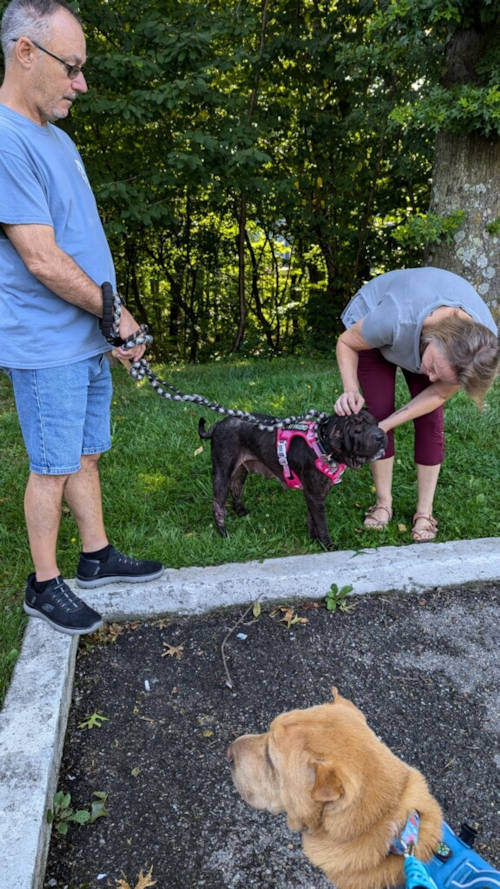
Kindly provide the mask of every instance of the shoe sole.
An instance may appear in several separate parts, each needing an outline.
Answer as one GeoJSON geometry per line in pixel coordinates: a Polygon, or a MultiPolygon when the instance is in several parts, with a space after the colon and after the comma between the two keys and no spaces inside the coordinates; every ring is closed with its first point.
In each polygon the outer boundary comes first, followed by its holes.
{"type": "Polygon", "coordinates": [[[135,583],[152,581],[162,576],[165,569],[163,568],[153,574],[150,574],[138,576],[126,576],[120,575],[105,577],[101,577],[93,579],[88,579],[76,577],[76,583],[81,588],[93,588],[113,583],[135,583]]]}
{"type": "Polygon", "coordinates": [[[53,629],[67,635],[83,635],[95,632],[104,622],[102,617],[87,628],[76,628],[63,626],[53,621],[47,616],[38,610],[31,607],[24,602],[23,605],[24,610],[29,616],[41,619],[48,623],[53,629]]]}

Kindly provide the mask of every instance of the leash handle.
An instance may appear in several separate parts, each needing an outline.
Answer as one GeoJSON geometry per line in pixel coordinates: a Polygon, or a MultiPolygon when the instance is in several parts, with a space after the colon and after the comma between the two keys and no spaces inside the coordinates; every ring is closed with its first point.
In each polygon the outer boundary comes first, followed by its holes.
{"type": "Polygon", "coordinates": [[[102,317],[100,321],[100,326],[104,337],[108,340],[113,337],[114,331],[114,311],[115,295],[111,283],[107,282],[103,282],[101,286],[102,298],[102,317]]]}

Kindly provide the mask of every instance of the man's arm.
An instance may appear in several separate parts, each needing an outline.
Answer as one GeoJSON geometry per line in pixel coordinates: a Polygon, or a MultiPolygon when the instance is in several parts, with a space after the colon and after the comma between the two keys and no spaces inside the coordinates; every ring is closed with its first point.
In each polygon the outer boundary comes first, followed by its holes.
{"type": "MultiPolygon", "coordinates": [[[[57,245],[52,227],[48,225],[32,224],[24,224],[14,225],[2,224],[5,233],[28,269],[41,283],[64,300],[98,317],[102,317],[102,294],[101,289],[68,254],[57,245]]],[[[125,339],[138,329],[138,325],[126,308],[122,306],[120,322],[120,337],[125,339]]],[[[125,352],[120,349],[116,350],[118,357],[126,357],[135,360],[144,354],[145,346],[139,346],[125,352]]]]}
{"type": "Polygon", "coordinates": [[[100,287],[86,274],[74,260],[57,245],[52,227],[48,225],[30,224],[10,225],[4,224],[2,228],[30,272],[44,285],[63,299],[97,316],[102,318],[102,295],[100,287]]]}

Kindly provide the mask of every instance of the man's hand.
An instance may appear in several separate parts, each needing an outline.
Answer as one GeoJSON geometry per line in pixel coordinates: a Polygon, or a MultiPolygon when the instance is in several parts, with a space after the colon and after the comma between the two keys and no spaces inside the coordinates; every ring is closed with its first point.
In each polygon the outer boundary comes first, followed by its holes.
{"type": "Polygon", "coordinates": [[[347,416],[358,413],[366,401],[358,390],[352,390],[343,393],[337,400],[334,405],[335,414],[342,416],[347,416]]]}
{"type": "MultiPolygon", "coordinates": [[[[121,339],[125,340],[139,329],[139,326],[125,306],[122,305],[121,310],[119,330],[119,335],[121,339]]],[[[133,361],[139,360],[144,354],[146,350],[146,345],[142,344],[130,349],[125,349],[122,347],[118,347],[114,350],[116,357],[120,359],[124,358],[133,361]]]]}

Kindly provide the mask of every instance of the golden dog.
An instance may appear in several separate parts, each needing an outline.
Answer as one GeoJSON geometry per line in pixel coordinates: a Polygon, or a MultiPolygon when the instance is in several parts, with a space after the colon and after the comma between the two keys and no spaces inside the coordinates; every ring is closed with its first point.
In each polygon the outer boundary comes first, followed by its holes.
{"type": "Polygon", "coordinates": [[[420,832],[414,855],[424,861],[431,859],[441,837],[442,814],[421,773],[396,757],[368,726],[362,711],[332,688],[333,702],[285,713],[275,718],[266,734],[240,736],[229,747],[227,753],[235,786],[246,802],[256,809],[264,809],[274,814],[286,812],[289,829],[303,832],[303,851],[338,889],[380,889],[404,885],[404,856],[390,852],[391,842],[400,835],[411,812],[418,811],[420,818],[420,832]]]}

